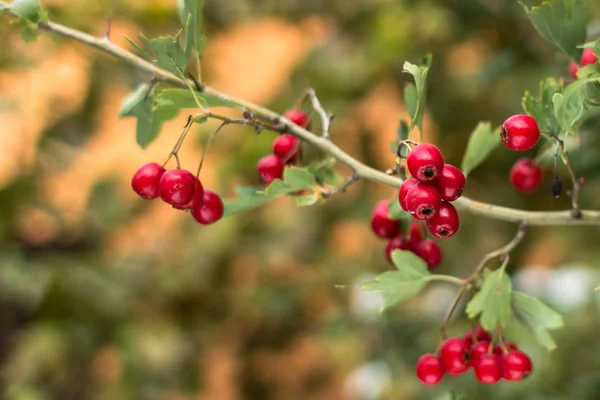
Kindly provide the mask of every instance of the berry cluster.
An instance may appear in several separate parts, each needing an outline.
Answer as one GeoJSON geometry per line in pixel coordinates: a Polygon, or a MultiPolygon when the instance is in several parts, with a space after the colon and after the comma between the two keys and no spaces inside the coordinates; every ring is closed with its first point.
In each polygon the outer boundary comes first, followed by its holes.
{"type": "Polygon", "coordinates": [[[593,50],[586,48],[583,52],[579,65],[575,64],[573,61],[569,62],[568,69],[569,75],[573,78],[577,79],[577,73],[580,67],[583,67],[587,65],[594,64],[599,60],[593,50]]]}
{"type": "Polygon", "coordinates": [[[427,264],[430,270],[436,267],[442,262],[442,253],[437,243],[430,239],[424,239],[419,225],[416,221],[412,221],[410,234],[405,237],[401,232],[400,221],[390,217],[389,208],[389,201],[381,200],[376,206],[373,212],[371,220],[371,226],[373,231],[379,238],[390,239],[385,249],[387,259],[391,263],[391,252],[398,249],[411,251],[424,260],[427,264]]]}
{"type": "Polygon", "coordinates": [[[467,332],[464,337],[455,337],[445,340],[441,345],[439,355],[429,354],[422,355],[416,364],[416,376],[423,382],[429,385],[434,385],[440,382],[445,374],[458,375],[465,373],[469,368],[473,368],[474,374],[478,381],[485,384],[494,384],[503,379],[507,381],[518,381],[526,378],[532,371],[532,360],[512,342],[504,342],[499,345],[494,346],[488,333],[480,327],[467,332]]]}
{"type": "Polygon", "coordinates": [[[459,216],[451,202],[457,200],[462,194],[466,180],[462,172],[453,165],[445,164],[442,154],[436,146],[429,144],[418,144],[409,153],[407,159],[407,167],[412,176],[404,181],[399,192],[399,201],[402,208],[418,220],[426,220],[426,224],[429,231],[435,238],[447,238],[453,236],[459,228],[459,216]]]}
{"type": "Polygon", "coordinates": [[[134,191],[143,198],[150,200],[160,197],[165,202],[180,210],[189,210],[196,221],[204,225],[215,223],[222,218],[224,210],[223,203],[219,195],[212,191],[204,188],[198,177],[194,176],[191,172],[183,169],[168,170],[156,163],[150,162],[141,166],[132,178],[131,184],[134,191]]]}
{"type": "MultiPolygon", "coordinates": [[[[283,172],[286,165],[297,165],[300,161],[302,148],[300,140],[294,136],[289,134],[282,134],[273,141],[273,154],[264,157],[257,163],[257,171],[262,182],[268,185],[276,179],[281,179],[283,176],[283,172]]],[[[309,128],[310,122],[307,114],[299,110],[289,110],[283,116],[299,126],[309,128]]]]}

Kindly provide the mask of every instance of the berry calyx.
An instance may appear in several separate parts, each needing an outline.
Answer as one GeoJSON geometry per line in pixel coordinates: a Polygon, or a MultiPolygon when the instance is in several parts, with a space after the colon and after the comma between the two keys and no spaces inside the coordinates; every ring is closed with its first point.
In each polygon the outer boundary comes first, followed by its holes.
{"type": "Polygon", "coordinates": [[[196,178],[190,171],[179,169],[166,171],[162,176],[159,183],[160,195],[163,201],[175,207],[184,207],[193,200],[196,189],[196,178]]]}
{"type": "Polygon", "coordinates": [[[277,137],[273,143],[273,153],[278,157],[285,163],[295,164],[295,163],[299,162],[301,149],[301,144],[299,139],[292,135],[288,134],[283,134],[277,137]]]}
{"type": "Polygon", "coordinates": [[[471,347],[471,353],[470,364],[472,367],[476,364],[475,363],[479,357],[480,356],[487,353],[489,349],[490,343],[489,341],[481,341],[474,344],[471,347]]]}
{"type": "Polygon", "coordinates": [[[300,110],[289,110],[284,113],[284,117],[291,121],[292,122],[297,125],[303,127],[307,129],[310,129],[310,124],[308,120],[308,115],[302,111],[300,110]]]}
{"type": "Polygon", "coordinates": [[[458,214],[455,208],[450,202],[442,201],[438,211],[432,218],[427,221],[427,227],[430,233],[437,238],[448,238],[454,235],[458,231],[460,222],[458,214]]]}
{"type": "Polygon", "coordinates": [[[418,242],[414,247],[415,254],[422,258],[428,265],[428,267],[430,270],[436,267],[441,263],[442,259],[442,255],[441,250],[436,242],[430,239],[426,239],[418,242]]]}
{"type": "Polygon", "coordinates": [[[403,182],[400,188],[399,193],[399,201],[401,206],[403,210],[409,212],[408,207],[406,203],[406,198],[408,193],[412,187],[418,183],[417,179],[412,178],[408,178],[403,181],[403,182]]]}
{"type": "Polygon", "coordinates": [[[513,350],[502,357],[503,378],[509,381],[517,381],[526,378],[532,371],[532,363],[530,358],[524,353],[518,350],[513,350]]]}
{"type": "Polygon", "coordinates": [[[536,120],[532,116],[521,114],[520,114],[509,117],[502,125],[501,132],[501,138],[505,146],[512,150],[519,151],[525,151],[530,149],[536,145],[540,136],[540,131],[536,120]]]}
{"type": "Polygon", "coordinates": [[[422,239],[423,241],[423,234],[421,230],[420,224],[417,221],[413,220],[412,222],[411,220],[410,240],[411,244],[413,247],[417,245],[422,239]]]}
{"type": "Polygon", "coordinates": [[[543,174],[541,169],[532,158],[526,157],[518,160],[511,169],[509,177],[511,185],[516,189],[522,192],[531,192],[536,190],[541,182],[543,177],[543,174]]]}
{"type": "Polygon", "coordinates": [[[284,163],[280,158],[275,155],[269,155],[260,159],[257,165],[257,170],[261,180],[266,184],[270,184],[276,179],[281,179],[283,175],[284,167],[284,163]]]}
{"type": "Polygon", "coordinates": [[[435,180],[442,171],[444,164],[444,160],[442,154],[438,148],[431,144],[419,144],[411,150],[407,157],[407,166],[412,176],[419,181],[426,182],[435,180]]]}
{"type": "Polygon", "coordinates": [[[454,201],[462,195],[466,181],[464,174],[456,167],[449,164],[445,164],[441,173],[436,180],[436,184],[439,190],[442,200],[450,201],[454,201]]]}
{"type": "Polygon", "coordinates": [[[473,367],[476,379],[480,382],[486,384],[494,384],[498,382],[502,376],[502,361],[500,357],[496,355],[492,354],[481,354],[474,363],[473,367]]]}
{"type": "Polygon", "coordinates": [[[144,199],[157,199],[160,195],[160,190],[159,185],[162,175],[166,172],[165,168],[154,162],[150,162],[141,166],[132,177],[131,184],[134,191],[144,199]]]}
{"type": "Polygon", "coordinates": [[[419,182],[412,187],[408,192],[405,199],[405,202],[409,212],[417,219],[421,220],[425,220],[433,218],[440,208],[441,200],[439,191],[435,185],[419,182]]]}
{"type": "Polygon", "coordinates": [[[191,201],[184,206],[174,206],[175,208],[184,210],[186,209],[190,209],[194,207],[194,205],[201,203],[203,201],[203,197],[204,191],[203,186],[198,177],[194,177],[195,179],[195,192],[193,197],[191,201]]]}
{"type": "Polygon", "coordinates": [[[378,237],[385,238],[392,238],[398,235],[399,231],[400,231],[398,221],[394,219],[390,218],[389,211],[389,201],[381,200],[376,206],[372,215],[371,222],[371,226],[373,231],[378,237]]]}
{"type": "Polygon", "coordinates": [[[452,337],[443,342],[440,348],[440,358],[445,368],[446,372],[452,375],[458,375],[463,373],[469,368],[470,349],[466,342],[462,338],[452,337]]]}
{"type": "Polygon", "coordinates": [[[592,49],[587,48],[583,50],[582,56],[580,62],[580,67],[584,67],[584,66],[597,63],[598,59],[596,54],[595,53],[592,49]]]}
{"type": "Polygon", "coordinates": [[[411,242],[401,236],[398,236],[391,239],[386,246],[385,251],[386,257],[389,262],[393,264],[392,257],[391,259],[391,254],[393,251],[398,249],[403,250],[412,250],[411,242]]]}
{"type": "Polygon", "coordinates": [[[464,340],[466,341],[468,345],[472,345],[473,343],[477,343],[481,341],[485,341],[489,342],[491,341],[491,337],[487,331],[481,327],[476,327],[476,328],[468,330],[464,336],[464,340]]]}
{"type": "MultiPolygon", "coordinates": [[[[506,354],[514,350],[518,350],[518,348],[513,342],[507,341],[503,343],[504,345],[504,349],[506,349],[506,354]]],[[[505,353],[501,345],[496,345],[493,350],[494,354],[501,356],[503,356],[505,353]]]]}
{"type": "Polygon", "coordinates": [[[416,375],[419,380],[428,385],[434,385],[439,383],[442,379],[444,375],[445,370],[440,358],[432,354],[423,354],[419,359],[416,365],[416,375]]]}
{"type": "Polygon", "coordinates": [[[194,205],[194,207],[190,210],[192,215],[196,221],[203,225],[208,225],[216,222],[222,218],[224,211],[224,206],[222,201],[218,194],[211,190],[208,189],[204,190],[202,201],[194,205]]]}

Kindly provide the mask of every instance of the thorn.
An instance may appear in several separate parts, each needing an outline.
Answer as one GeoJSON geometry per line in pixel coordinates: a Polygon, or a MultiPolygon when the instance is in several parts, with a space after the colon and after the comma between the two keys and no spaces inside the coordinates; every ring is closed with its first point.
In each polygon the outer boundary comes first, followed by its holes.
{"type": "Polygon", "coordinates": [[[187,74],[189,78],[193,81],[195,87],[198,92],[202,92],[204,91],[204,87],[203,86],[192,74],[188,72],[187,74]]]}
{"type": "Polygon", "coordinates": [[[110,41],[110,37],[112,26],[112,18],[113,20],[112,12],[111,14],[107,20],[106,29],[104,37],[104,40],[110,41]]]}

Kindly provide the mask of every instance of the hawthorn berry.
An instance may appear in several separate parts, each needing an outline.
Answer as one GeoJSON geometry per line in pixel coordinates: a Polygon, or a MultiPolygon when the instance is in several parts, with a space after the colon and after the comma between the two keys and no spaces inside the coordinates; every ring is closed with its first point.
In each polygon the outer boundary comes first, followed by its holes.
{"type": "Polygon", "coordinates": [[[424,220],[433,218],[440,208],[441,200],[439,191],[435,185],[419,182],[410,189],[407,194],[405,200],[408,211],[417,219],[424,220]]]}
{"type": "Polygon", "coordinates": [[[410,240],[412,247],[416,246],[422,239],[423,241],[423,234],[421,230],[421,228],[419,224],[416,220],[411,221],[410,240]]]}
{"type": "Polygon", "coordinates": [[[512,150],[519,151],[525,151],[534,147],[538,141],[540,134],[540,130],[536,120],[531,116],[523,114],[519,114],[510,117],[502,124],[500,136],[505,146],[512,150]]]}
{"type": "Polygon", "coordinates": [[[426,384],[430,385],[434,385],[439,383],[442,379],[444,375],[445,370],[440,358],[435,355],[431,354],[423,354],[419,359],[416,365],[416,375],[419,380],[426,384]]]}
{"type": "Polygon", "coordinates": [[[162,175],[166,172],[165,168],[154,162],[150,162],[141,166],[132,177],[131,184],[134,191],[144,199],[157,199],[160,195],[160,190],[159,185],[162,175]]]}
{"type": "MultiPolygon", "coordinates": [[[[504,348],[506,349],[506,353],[508,353],[514,350],[518,350],[518,348],[514,343],[509,341],[505,341],[504,344],[504,348]]],[[[496,345],[493,350],[494,354],[501,356],[503,356],[505,353],[501,345],[496,345]]]]}
{"type": "Polygon", "coordinates": [[[481,341],[485,341],[489,342],[491,341],[491,337],[487,331],[481,327],[476,327],[476,328],[468,330],[464,336],[464,340],[470,345],[477,343],[481,341]]]}
{"type": "Polygon", "coordinates": [[[494,384],[498,382],[502,377],[502,361],[500,357],[494,354],[482,354],[474,361],[473,367],[476,379],[480,382],[486,384],[494,384]]]}
{"type": "Polygon", "coordinates": [[[222,201],[218,194],[211,190],[205,188],[203,195],[202,201],[195,204],[191,210],[192,215],[196,221],[203,225],[208,225],[216,222],[222,218],[224,211],[224,206],[222,201]]]}
{"type": "Polygon", "coordinates": [[[583,50],[583,53],[580,62],[580,67],[584,67],[584,66],[597,63],[598,59],[596,54],[595,53],[592,49],[587,48],[583,50]]]}
{"type": "Polygon", "coordinates": [[[524,353],[518,350],[514,350],[506,354],[502,358],[502,367],[504,379],[510,381],[517,381],[526,378],[532,371],[532,363],[530,358],[524,353]]]}
{"type": "Polygon", "coordinates": [[[441,263],[442,259],[442,255],[441,250],[436,242],[430,239],[426,239],[418,242],[414,247],[414,252],[428,264],[428,268],[432,269],[436,267],[441,263]]]}
{"type": "Polygon", "coordinates": [[[287,163],[294,164],[299,162],[301,149],[301,144],[299,139],[292,135],[288,134],[283,134],[277,137],[273,143],[273,154],[280,158],[284,163],[289,164],[287,163]]]}
{"type": "Polygon", "coordinates": [[[385,238],[392,238],[396,236],[400,231],[398,221],[389,217],[389,201],[381,200],[376,206],[372,215],[371,222],[371,226],[373,231],[378,237],[385,238]]]}
{"type": "Polygon", "coordinates": [[[173,206],[176,208],[185,210],[186,209],[191,209],[194,205],[202,202],[203,200],[203,195],[204,191],[203,186],[201,182],[198,177],[194,177],[195,179],[195,192],[193,197],[191,201],[184,206],[173,206]]]}
{"type": "Polygon", "coordinates": [[[166,171],[162,176],[159,183],[160,193],[161,198],[167,203],[175,207],[183,207],[193,200],[196,190],[196,178],[190,171],[179,169],[166,171]]]}
{"type": "Polygon", "coordinates": [[[474,366],[476,361],[479,357],[480,356],[487,353],[489,349],[490,343],[489,341],[479,341],[471,346],[471,350],[470,365],[472,367],[474,366]]]}
{"type": "Polygon", "coordinates": [[[469,368],[470,348],[464,340],[464,338],[454,337],[448,339],[443,342],[440,348],[440,358],[445,368],[446,372],[452,375],[458,375],[463,373],[469,368]]]}
{"type": "Polygon", "coordinates": [[[401,236],[396,236],[389,241],[385,249],[386,257],[389,262],[393,264],[392,258],[391,257],[391,253],[395,250],[399,249],[404,250],[412,250],[411,242],[403,237],[401,236]]]}
{"type": "Polygon", "coordinates": [[[536,190],[541,182],[543,175],[541,168],[538,166],[532,158],[526,157],[518,160],[511,169],[509,177],[511,185],[516,189],[522,192],[531,192],[536,190]]]}
{"type": "Polygon", "coordinates": [[[442,200],[450,201],[454,201],[459,198],[462,194],[466,181],[464,174],[455,166],[445,163],[441,173],[436,180],[436,184],[439,190],[442,200]]]}
{"type": "Polygon", "coordinates": [[[437,238],[448,238],[454,235],[459,230],[459,217],[455,208],[450,202],[442,201],[438,211],[434,216],[427,221],[427,226],[430,233],[437,238]]]}
{"type": "Polygon", "coordinates": [[[289,110],[284,113],[284,117],[286,118],[295,124],[299,126],[303,127],[307,129],[310,129],[310,124],[308,118],[309,118],[307,114],[300,110],[289,110]]]}
{"type": "Polygon", "coordinates": [[[575,79],[577,78],[577,73],[579,69],[579,66],[572,61],[570,61],[568,65],[568,72],[571,77],[575,79]]]}
{"type": "Polygon", "coordinates": [[[417,179],[412,178],[408,178],[403,181],[403,182],[400,188],[399,193],[399,201],[401,206],[403,210],[409,212],[408,207],[406,203],[406,198],[409,191],[412,187],[418,183],[417,179]]]}
{"type": "Polygon", "coordinates": [[[412,149],[408,155],[407,160],[407,166],[412,176],[419,181],[426,182],[435,180],[442,171],[444,164],[444,160],[442,154],[438,148],[431,144],[419,144],[412,149]]]}
{"type": "Polygon", "coordinates": [[[260,159],[257,165],[257,170],[261,180],[267,185],[271,183],[276,179],[281,179],[283,175],[284,167],[284,163],[280,158],[275,155],[269,155],[260,159]]]}

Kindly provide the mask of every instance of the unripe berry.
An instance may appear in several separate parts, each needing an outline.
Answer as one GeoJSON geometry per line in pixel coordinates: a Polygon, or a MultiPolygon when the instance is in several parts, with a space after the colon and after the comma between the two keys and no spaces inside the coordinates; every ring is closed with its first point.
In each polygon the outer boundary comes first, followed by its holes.
{"type": "Polygon", "coordinates": [[[580,66],[583,67],[587,65],[593,64],[597,63],[598,59],[595,53],[592,49],[587,48],[583,50],[583,53],[580,62],[580,66]]]}
{"type": "Polygon", "coordinates": [[[289,110],[284,113],[284,117],[291,121],[292,122],[297,125],[303,127],[307,129],[310,129],[310,124],[308,120],[308,115],[302,111],[300,110],[289,110]]]}
{"type": "Polygon", "coordinates": [[[470,348],[462,338],[452,337],[443,342],[440,348],[440,357],[447,373],[454,375],[458,375],[463,373],[469,368],[470,348]]]}
{"type": "Polygon", "coordinates": [[[403,182],[400,188],[399,193],[399,201],[401,206],[403,210],[409,212],[408,207],[406,203],[406,198],[409,191],[412,187],[418,183],[417,179],[412,178],[408,178],[403,181],[403,182]]]}
{"type": "Polygon", "coordinates": [[[439,189],[442,200],[450,201],[454,201],[459,198],[462,194],[466,181],[464,174],[455,166],[448,164],[444,164],[443,170],[436,180],[436,184],[439,189]]]}
{"type": "Polygon", "coordinates": [[[385,238],[392,238],[396,236],[400,231],[398,221],[394,219],[390,218],[389,211],[389,201],[381,200],[376,206],[372,215],[371,222],[371,226],[373,231],[378,237],[385,238]]]}
{"type": "Polygon", "coordinates": [[[275,155],[269,155],[260,159],[257,165],[257,170],[261,180],[267,185],[271,183],[276,179],[281,179],[283,175],[284,167],[284,163],[280,158],[275,155]]]}
{"type": "Polygon", "coordinates": [[[537,122],[533,117],[522,114],[509,117],[502,125],[501,132],[501,138],[505,146],[512,150],[519,151],[525,151],[534,147],[538,141],[540,135],[540,131],[537,122]]]}
{"type": "Polygon", "coordinates": [[[162,176],[166,170],[158,164],[153,162],[149,162],[141,166],[136,172],[132,178],[131,184],[134,191],[144,199],[154,199],[160,196],[160,191],[159,184],[162,176]]]}
{"type": "Polygon", "coordinates": [[[492,354],[481,354],[474,363],[473,367],[476,378],[479,382],[486,384],[494,384],[498,382],[502,377],[502,361],[500,357],[496,355],[492,354]]]}
{"type": "Polygon", "coordinates": [[[412,250],[412,247],[410,241],[406,239],[401,236],[396,236],[388,242],[385,249],[386,257],[389,262],[393,264],[392,257],[391,259],[391,254],[393,251],[398,249],[403,250],[412,250]]]}
{"type": "Polygon", "coordinates": [[[430,233],[437,238],[448,238],[454,235],[459,230],[459,217],[455,207],[450,203],[442,200],[439,210],[432,218],[427,221],[427,226],[430,233]]]}
{"type": "Polygon", "coordinates": [[[299,162],[301,149],[301,144],[299,139],[292,135],[288,134],[283,134],[276,138],[273,144],[273,153],[278,157],[285,163],[295,164],[295,163],[299,162]]]}
{"type": "Polygon", "coordinates": [[[434,385],[439,383],[442,379],[444,375],[444,367],[440,359],[436,356],[432,354],[425,354],[421,356],[416,365],[416,377],[424,383],[428,385],[434,385]]]}
{"type": "Polygon", "coordinates": [[[167,203],[172,205],[175,207],[184,207],[193,199],[196,191],[196,178],[190,171],[179,169],[166,171],[161,178],[159,184],[161,198],[167,203]]]}
{"type": "Polygon", "coordinates": [[[541,182],[543,177],[543,174],[541,169],[532,158],[526,157],[527,158],[522,158],[517,161],[512,168],[509,176],[510,182],[514,188],[522,192],[531,192],[536,190],[541,182]]]}
{"type": "Polygon", "coordinates": [[[467,331],[464,336],[464,340],[466,341],[469,346],[480,341],[484,341],[491,342],[491,337],[487,331],[481,327],[477,327],[467,331]]]}
{"type": "Polygon", "coordinates": [[[191,201],[184,206],[174,206],[175,208],[184,210],[186,209],[190,209],[194,207],[194,205],[201,203],[203,200],[203,195],[204,191],[203,186],[198,177],[194,177],[195,179],[195,192],[194,196],[191,201]]]}
{"type": "Polygon", "coordinates": [[[195,204],[191,211],[191,213],[195,220],[201,224],[208,225],[216,222],[222,218],[224,211],[224,206],[222,201],[218,194],[217,194],[211,190],[205,189],[202,202],[195,204]]]}
{"type": "Polygon", "coordinates": [[[517,381],[526,378],[532,371],[532,363],[530,358],[524,353],[518,350],[514,350],[502,357],[502,366],[504,379],[510,381],[517,381]]]}
{"type": "Polygon", "coordinates": [[[407,157],[407,166],[412,176],[419,181],[426,182],[435,180],[442,171],[444,164],[444,160],[442,154],[438,148],[431,144],[419,144],[411,150],[407,157]]]}
{"type": "Polygon", "coordinates": [[[480,341],[471,346],[471,355],[469,363],[472,368],[479,357],[480,356],[487,353],[489,349],[490,343],[491,342],[485,341],[480,341]]]}
{"type": "Polygon", "coordinates": [[[430,270],[436,267],[441,263],[442,259],[442,255],[441,250],[436,242],[430,239],[426,239],[418,242],[414,247],[414,252],[427,263],[430,270]]]}
{"type": "Polygon", "coordinates": [[[407,193],[405,201],[409,212],[416,218],[420,220],[430,219],[434,217],[440,207],[441,201],[439,191],[435,185],[419,182],[412,187],[407,193]]]}

